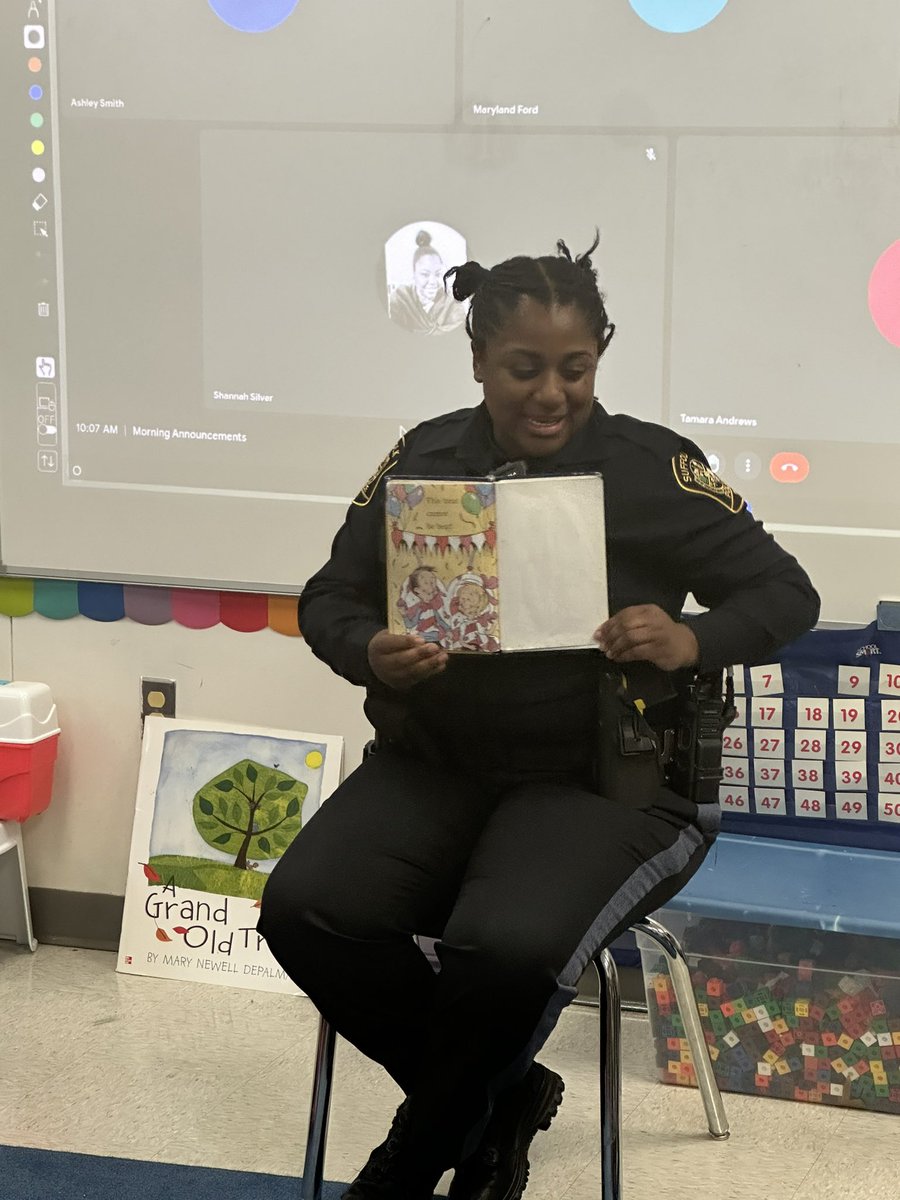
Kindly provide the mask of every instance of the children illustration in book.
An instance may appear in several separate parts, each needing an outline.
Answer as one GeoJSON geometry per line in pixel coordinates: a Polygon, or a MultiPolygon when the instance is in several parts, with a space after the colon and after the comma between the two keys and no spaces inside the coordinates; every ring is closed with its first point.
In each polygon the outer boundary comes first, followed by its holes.
{"type": "Polygon", "coordinates": [[[500,649],[497,633],[497,578],[470,570],[452,580],[447,590],[447,605],[449,620],[448,649],[494,652],[500,649]]]}
{"type": "Polygon", "coordinates": [[[413,570],[403,583],[397,605],[407,632],[419,635],[426,641],[444,644],[444,639],[449,630],[446,588],[436,571],[429,566],[420,566],[413,570]]]}

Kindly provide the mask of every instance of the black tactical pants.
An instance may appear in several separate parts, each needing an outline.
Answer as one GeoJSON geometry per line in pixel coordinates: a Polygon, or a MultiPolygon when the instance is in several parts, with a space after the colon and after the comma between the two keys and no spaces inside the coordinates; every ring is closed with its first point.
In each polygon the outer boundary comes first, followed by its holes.
{"type": "Polygon", "coordinates": [[[274,871],[265,889],[259,927],[278,962],[343,1036],[384,1066],[411,1099],[410,1111],[422,1140],[447,1168],[471,1150],[498,1092],[521,1078],[575,992],[581,973],[597,951],[680,890],[701,862],[718,828],[718,806],[698,806],[664,789],[647,809],[631,808],[599,797],[582,781],[556,776],[518,779],[440,770],[386,748],[366,759],[305,826],[274,871]],[[416,934],[437,937],[441,969],[437,975],[412,938],[416,934]]]}

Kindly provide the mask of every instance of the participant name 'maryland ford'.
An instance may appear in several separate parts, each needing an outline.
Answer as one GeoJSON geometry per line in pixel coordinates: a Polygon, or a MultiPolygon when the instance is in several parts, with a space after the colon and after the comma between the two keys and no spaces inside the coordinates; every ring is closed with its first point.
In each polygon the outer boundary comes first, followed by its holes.
{"type": "Polygon", "coordinates": [[[535,116],[539,115],[539,105],[529,106],[520,104],[507,106],[499,105],[491,105],[473,104],[472,109],[475,116],[535,116]]]}

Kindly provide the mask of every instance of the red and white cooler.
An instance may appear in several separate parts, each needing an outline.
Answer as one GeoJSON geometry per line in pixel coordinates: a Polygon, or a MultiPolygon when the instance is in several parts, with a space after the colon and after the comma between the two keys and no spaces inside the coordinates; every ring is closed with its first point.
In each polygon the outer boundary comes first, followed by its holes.
{"type": "Polygon", "coordinates": [[[53,776],[60,732],[57,720],[57,711],[48,686],[42,683],[13,681],[0,685],[0,821],[23,821],[47,808],[51,799],[53,776]]]}

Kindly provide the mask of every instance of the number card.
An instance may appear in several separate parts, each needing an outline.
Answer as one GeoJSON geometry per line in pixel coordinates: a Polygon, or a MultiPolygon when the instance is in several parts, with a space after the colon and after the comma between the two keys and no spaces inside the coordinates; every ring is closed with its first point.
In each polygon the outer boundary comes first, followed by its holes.
{"type": "Polygon", "coordinates": [[[782,669],[780,663],[760,666],[751,667],[749,672],[750,678],[751,691],[754,696],[765,695],[779,695],[783,693],[783,686],[782,669]]]}
{"type": "Polygon", "coordinates": [[[820,789],[824,788],[824,765],[823,761],[801,760],[791,762],[792,783],[795,788],[805,788],[820,789]]]}
{"type": "Polygon", "coordinates": [[[795,816],[803,818],[826,818],[826,806],[825,793],[813,790],[799,789],[794,792],[794,804],[795,816]]]}
{"type": "Polygon", "coordinates": [[[878,783],[879,791],[888,792],[900,792],[900,767],[896,764],[892,764],[878,763],[878,783]]]}
{"type": "Polygon", "coordinates": [[[836,818],[844,820],[857,820],[864,821],[868,820],[867,799],[865,793],[852,794],[846,793],[835,797],[836,818]]]}
{"type": "Polygon", "coordinates": [[[758,787],[783,787],[785,783],[785,760],[776,760],[764,759],[753,764],[754,784],[758,787]]]}
{"type": "Polygon", "coordinates": [[[867,777],[867,764],[865,759],[858,761],[846,761],[835,764],[836,788],[841,791],[849,790],[858,791],[868,788],[867,777]]]}
{"type": "Polygon", "coordinates": [[[840,731],[835,733],[835,747],[834,758],[839,761],[865,758],[867,754],[867,734],[848,733],[840,731]]]}
{"type": "Polygon", "coordinates": [[[733,671],[734,688],[736,695],[744,695],[746,690],[745,687],[745,670],[743,665],[734,665],[733,671]]]}
{"type": "Polygon", "coordinates": [[[783,700],[779,698],[754,698],[749,706],[751,724],[756,726],[781,728],[783,724],[783,700]]]}
{"type": "Polygon", "coordinates": [[[722,758],[722,779],[727,784],[738,784],[743,785],[748,784],[750,779],[749,760],[745,758],[722,758]]]}
{"type": "Polygon", "coordinates": [[[797,697],[797,726],[804,728],[828,728],[830,721],[830,699],[821,697],[797,697]]]}
{"type": "MultiPolygon", "coordinates": [[[[724,812],[749,813],[757,817],[789,817],[820,822],[822,830],[834,822],[891,822],[900,830],[900,635],[891,633],[877,639],[868,632],[861,640],[879,644],[863,646],[859,659],[854,657],[860,642],[858,631],[841,639],[837,634],[795,656],[788,652],[783,662],[735,668],[736,718],[724,732],[720,804],[724,812]]],[[[774,837],[816,837],[815,832],[783,822],[767,831],[774,837]]],[[[837,834],[838,840],[851,845],[872,835],[862,828],[837,834]]]]}
{"type": "Polygon", "coordinates": [[[725,730],[723,737],[723,755],[746,755],[748,747],[748,737],[747,730],[742,727],[736,728],[732,726],[725,730]]]}
{"type": "Polygon", "coordinates": [[[825,756],[826,738],[824,733],[809,732],[799,729],[794,732],[794,758],[821,759],[825,756]]]}
{"type": "Polygon", "coordinates": [[[756,757],[765,758],[783,758],[785,751],[785,737],[783,729],[756,728],[752,730],[753,736],[753,752],[756,757]]]}
{"type": "Polygon", "coordinates": [[[832,712],[833,724],[836,729],[865,729],[865,706],[863,702],[855,703],[840,699],[834,699],[832,712]]]}
{"type": "Polygon", "coordinates": [[[734,788],[727,786],[720,786],[719,793],[720,804],[725,811],[749,814],[750,809],[749,802],[749,794],[747,788],[734,788]]]}
{"type": "Polygon", "coordinates": [[[754,789],[754,810],[758,815],[775,816],[786,816],[786,808],[785,793],[783,789],[754,789]]]}
{"type": "Polygon", "coordinates": [[[870,688],[870,667],[840,666],[838,670],[838,692],[843,695],[868,696],[870,688]]]}

